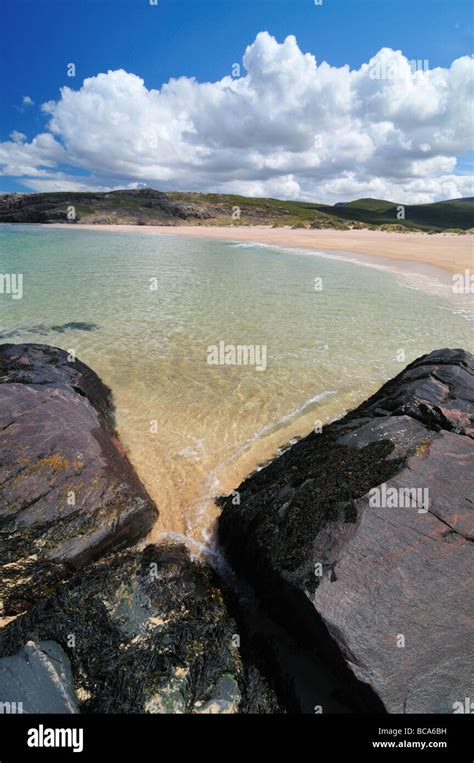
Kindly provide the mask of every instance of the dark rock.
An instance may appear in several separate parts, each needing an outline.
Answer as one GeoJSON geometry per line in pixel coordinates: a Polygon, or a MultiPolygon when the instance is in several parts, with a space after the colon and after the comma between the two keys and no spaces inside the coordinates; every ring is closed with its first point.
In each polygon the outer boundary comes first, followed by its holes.
{"type": "MultiPolygon", "coordinates": [[[[240,506],[233,505],[231,497],[221,499],[223,510],[219,523],[219,539],[234,569],[252,584],[270,616],[334,672],[333,694],[342,680],[346,688],[345,703],[357,709],[396,712],[453,712],[453,704],[471,695],[473,642],[470,635],[473,616],[470,591],[474,529],[474,447],[472,442],[474,414],[474,357],[463,350],[439,350],[417,360],[356,410],[325,428],[322,434],[311,433],[239,486],[240,506]]],[[[313,686],[299,694],[299,709],[306,713],[312,705],[333,709],[316,677],[313,686]]],[[[276,658],[274,670],[286,676],[289,668],[276,658]]]]}
{"type": "Polygon", "coordinates": [[[113,547],[133,543],[149,531],[157,516],[156,508],[138,479],[121,446],[114,428],[111,393],[94,372],[78,360],[70,362],[65,351],[47,346],[31,344],[19,345],[3,344],[0,350],[0,616],[20,613],[57,583],[113,547]]]}
{"type": "Polygon", "coordinates": [[[240,658],[238,626],[229,615],[214,574],[206,564],[192,561],[184,545],[149,545],[141,552],[130,550],[115,553],[90,565],[58,588],[52,595],[0,630],[0,655],[12,655],[28,640],[54,640],[67,653],[72,667],[73,681],[81,712],[198,713],[273,712],[278,708],[273,694],[254,665],[240,658]]]}
{"type": "Polygon", "coordinates": [[[0,659],[0,705],[10,712],[35,713],[78,713],[72,680],[71,668],[67,655],[55,641],[34,642],[30,640],[16,655],[0,659]]]}
{"type": "Polygon", "coordinates": [[[474,361],[472,354],[460,349],[444,349],[433,352],[414,361],[399,375],[385,384],[378,392],[359,407],[352,415],[365,416],[373,416],[378,408],[384,409],[375,415],[407,415],[420,421],[431,428],[444,429],[474,437],[473,383],[474,361]]]}

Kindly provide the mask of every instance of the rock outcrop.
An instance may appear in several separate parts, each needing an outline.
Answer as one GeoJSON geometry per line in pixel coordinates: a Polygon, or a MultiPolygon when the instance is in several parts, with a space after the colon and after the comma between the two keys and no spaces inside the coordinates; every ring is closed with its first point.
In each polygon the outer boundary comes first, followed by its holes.
{"type": "MultiPolygon", "coordinates": [[[[333,669],[335,687],[341,680],[346,688],[346,702],[356,709],[398,712],[452,713],[454,704],[472,696],[473,654],[472,628],[473,612],[471,591],[474,527],[474,358],[466,351],[444,349],[419,358],[360,407],[324,428],[322,433],[311,433],[247,480],[239,487],[240,505],[231,497],[221,499],[223,510],[219,524],[219,538],[233,568],[250,582],[271,618],[305,648],[308,660],[321,659],[333,669]]],[[[312,706],[328,710],[327,691],[315,681],[300,698],[299,709],[309,713],[312,706]]],[[[288,668],[275,656],[274,669],[288,683],[288,668]]]]}
{"type": "Polygon", "coordinates": [[[53,641],[38,642],[28,641],[18,654],[0,659],[0,704],[8,714],[18,713],[65,714],[78,712],[72,678],[71,668],[67,656],[58,644],[53,641]]]}
{"type": "Polygon", "coordinates": [[[29,712],[247,713],[372,711],[449,713],[472,695],[471,581],[474,528],[474,357],[463,350],[439,350],[417,360],[356,410],[296,443],[270,464],[247,479],[239,488],[240,502],[223,497],[218,536],[230,562],[244,580],[223,584],[207,564],[193,559],[181,543],[129,547],[148,532],[158,513],[122,450],[115,431],[111,392],[87,366],[57,349],[41,345],[0,345],[0,617],[22,614],[0,629],[0,705],[29,712]]]}
{"type": "Polygon", "coordinates": [[[80,221],[97,224],[123,223],[128,224],[176,224],[183,221],[197,221],[230,217],[232,210],[210,202],[206,195],[198,194],[170,194],[147,188],[107,192],[61,192],[28,194],[20,193],[0,194],[0,223],[35,223],[39,224],[56,223],[74,224],[80,221]],[[71,210],[75,217],[71,220],[71,210]]]}
{"type": "Polygon", "coordinates": [[[132,544],[149,531],[157,516],[156,508],[138,479],[120,444],[114,428],[111,392],[90,368],[61,350],[43,345],[28,344],[20,345],[2,344],[0,348],[0,617],[21,612],[63,580],[112,548],[132,544]]]}
{"type": "MultiPolygon", "coordinates": [[[[57,643],[66,654],[71,666],[75,693],[80,712],[127,713],[185,713],[204,714],[272,712],[277,710],[276,700],[255,665],[241,659],[239,634],[234,619],[230,617],[214,574],[207,565],[192,560],[184,545],[149,545],[141,552],[132,549],[114,553],[88,566],[27,612],[0,630],[0,655],[14,655],[28,641],[57,643]]],[[[2,694],[2,666],[6,661],[0,659],[0,702],[18,700],[10,685],[2,694]]],[[[29,694],[35,688],[28,685],[29,694]]]]}

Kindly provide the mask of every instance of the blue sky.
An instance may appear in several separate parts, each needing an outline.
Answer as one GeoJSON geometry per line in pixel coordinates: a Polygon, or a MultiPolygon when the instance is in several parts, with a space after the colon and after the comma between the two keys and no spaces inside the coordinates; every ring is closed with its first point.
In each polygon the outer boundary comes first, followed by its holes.
{"type": "MultiPolygon", "coordinates": [[[[0,140],[7,141],[12,130],[22,133],[27,143],[46,129],[51,115],[41,110],[41,103],[60,99],[60,87],[67,86],[78,91],[84,79],[111,70],[122,69],[143,78],[146,89],[158,89],[172,77],[194,77],[199,82],[216,82],[229,74],[235,61],[241,63],[245,48],[253,43],[258,33],[266,31],[281,44],[288,35],[295,35],[300,52],[311,52],[319,63],[325,60],[334,68],[348,64],[351,69],[357,69],[383,48],[401,49],[407,59],[428,59],[430,67],[448,68],[454,60],[472,53],[472,4],[466,0],[327,0],[319,7],[311,0],[159,0],[157,6],[151,6],[148,0],[10,0],[3,4],[0,63],[1,90],[0,117],[0,140]],[[66,77],[66,65],[75,62],[76,78],[66,77]],[[33,104],[22,104],[25,96],[33,100],[33,104]]],[[[77,160],[77,152],[73,152],[74,163],[58,162],[57,169],[71,176],[88,177],[91,167],[77,160]]],[[[26,190],[22,177],[0,176],[0,190],[26,190]]],[[[472,167],[472,154],[464,150],[458,157],[455,174],[467,173],[472,167]]],[[[118,182],[120,175],[112,173],[118,182]]]]}

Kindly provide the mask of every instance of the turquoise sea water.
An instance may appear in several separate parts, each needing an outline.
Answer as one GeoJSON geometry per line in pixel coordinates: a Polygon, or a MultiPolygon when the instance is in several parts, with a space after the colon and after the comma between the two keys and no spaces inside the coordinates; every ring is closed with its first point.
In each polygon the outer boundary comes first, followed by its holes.
{"type": "Polygon", "coordinates": [[[117,412],[117,423],[128,454],[161,511],[155,534],[167,531],[192,535],[199,541],[206,540],[216,513],[211,496],[235,488],[242,478],[285,443],[353,407],[419,355],[444,346],[474,349],[472,295],[455,295],[445,284],[433,289],[420,279],[350,262],[252,245],[168,236],[0,225],[0,274],[23,274],[23,298],[0,292],[0,342],[41,342],[72,350],[113,388],[117,412]],[[207,348],[220,343],[266,348],[266,370],[250,365],[209,365],[207,348]],[[322,278],[322,290],[315,290],[315,278],[322,278]]]}

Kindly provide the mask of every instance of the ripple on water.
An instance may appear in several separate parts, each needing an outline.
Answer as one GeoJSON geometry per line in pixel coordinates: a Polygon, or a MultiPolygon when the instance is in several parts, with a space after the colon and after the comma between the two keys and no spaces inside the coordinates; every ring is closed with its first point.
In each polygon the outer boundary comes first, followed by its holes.
{"type": "Polygon", "coordinates": [[[384,268],[368,267],[336,257],[308,255],[250,243],[238,244],[160,236],[116,235],[86,231],[34,230],[17,226],[14,231],[0,230],[4,272],[24,272],[24,297],[20,300],[0,300],[0,330],[5,341],[47,342],[74,352],[94,369],[113,390],[119,431],[133,463],[161,512],[152,537],[165,533],[191,537],[196,548],[210,543],[217,510],[212,499],[218,492],[231,492],[242,479],[291,440],[353,407],[417,356],[441,346],[473,348],[472,323],[474,308],[471,295],[455,297],[446,284],[433,284],[429,294],[421,274],[407,278],[384,268]],[[267,368],[261,373],[251,366],[212,366],[207,363],[208,347],[219,342],[266,346],[267,368]],[[322,290],[315,291],[315,277],[322,278],[322,290]],[[157,290],[150,290],[150,279],[156,279],[157,290]]]}

